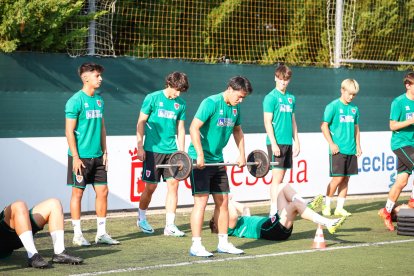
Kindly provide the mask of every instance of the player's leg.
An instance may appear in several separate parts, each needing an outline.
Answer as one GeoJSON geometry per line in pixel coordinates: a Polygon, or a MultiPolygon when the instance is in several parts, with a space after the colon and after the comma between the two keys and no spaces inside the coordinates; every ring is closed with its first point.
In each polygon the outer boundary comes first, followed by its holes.
{"type": "Polygon", "coordinates": [[[167,186],[166,207],[166,222],[164,230],[164,235],[169,236],[181,237],[185,235],[185,233],[184,232],[179,230],[175,223],[176,211],[178,200],[178,193],[179,181],[173,178],[168,178],[166,182],[167,182],[167,186]]]}
{"type": "Polygon", "coordinates": [[[331,206],[332,198],[333,198],[338,187],[343,180],[345,178],[342,176],[333,176],[331,179],[330,183],[328,184],[326,193],[325,200],[324,204],[322,208],[322,214],[325,216],[330,216],[331,214],[331,206]]]}
{"type": "Polygon", "coordinates": [[[344,205],[346,198],[348,189],[348,185],[350,177],[349,176],[345,176],[342,181],[338,186],[338,190],[337,205],[335,210],[334,213],[335,216],[349,216],[352,214],[351,213],[344,209],[344,205]]]}
{"type": "Polygon", "coordinates": [[[61,204],[59,200],[54,198],[43,201],[32,208],[31,213],[33,219],[32,224],[32,228],[42,229],[47,222],[49,231],[52,238],[54,253],[52,261],[56,263],[77,264],[82,263],[84,259],[70,255],[65,251],[64,240],[64,220],[63,209],[61,204]]]}
{"type": "Polygon", "coordinates": [[[201,237],[201,233],[204,220],[204,215],[205,209],[207,205],[209,194],[193,194],[194,201],[194,205],[191,214],[191,218],[190,225],[191,223],[192,241],[192,245],[190,249],[190,255],[192,256],[205,257],[209,257],[214,255],[207,251],[202,244],[201,237]]]}
{"type": "Polygon", "coordinates": [[[269,216],[270,216],[274,215],[277,211],[277,199],[279,186],[283,181],[286,170],[277,168],[273,169],[272,170],[272,182],[270,188],[270,205],[269,216]]]}

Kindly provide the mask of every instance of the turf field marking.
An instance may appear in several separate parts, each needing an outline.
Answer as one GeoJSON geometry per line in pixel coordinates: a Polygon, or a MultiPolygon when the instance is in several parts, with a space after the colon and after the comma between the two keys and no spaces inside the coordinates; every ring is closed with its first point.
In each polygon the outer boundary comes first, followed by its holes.
{"type": "Polygon", "coordinates": [[[69,276],[87,276],[107,274],[119,273],[139,271],[147,270],[151,270],[163,268],[174,267],[187,266],[197,264],[204,264],[222,262],[243,260],[260,258],[267,257],[281,256],[290,255],[311,253],[318,252],[339,250],[346,249],[384,245],[403,243],[414,242],[414,239],[404,240],[390,241],[369,243],[357,244],[345,246],[333,247],[329,247],[321,250],[319,249],[304,250],[285,252],[274,253],[258,255],[253,255],[232,257],[220,259],[213,259],[197,260],[188,262],[184,262],[172,264],[162,264],[149,266],[139,267],[133,267],[122,269],[111,270],[86,273],[78,274],[73,274],[69,276]]]}

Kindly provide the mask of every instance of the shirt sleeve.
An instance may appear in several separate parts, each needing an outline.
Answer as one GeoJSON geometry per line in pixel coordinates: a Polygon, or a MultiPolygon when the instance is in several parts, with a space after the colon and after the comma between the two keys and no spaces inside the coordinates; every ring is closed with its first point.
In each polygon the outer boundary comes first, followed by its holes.
{"type": "Polygon", "coordinates": [[[334,114],[334,105],[332,104],[328,104],[325,109],[323,117],[323,122],[328,122],[326,123],[331,124],[333,120],[334,114]]]}
{"type": "Polygon", "coordinates": [[[65,106],[65,114],[66,118],[71,119],[78,119],[79,115],[81,111],[81,102],[79,99],[71,97],[67,102],[65,106]]]}
{"type": "Polygon", "coordinates": [[[195,118],[199,119],[200,121],[205,122],[214,114],[215,110],[215,106],[214,102],[210,99],[206,98],[208,99],[204,99],[200,105],[196,113],[195,118]]]}
{"type": "Polygon", "coordinates": [[[152,104],[152,98],[151,94],[150,94],[145,97],[141,107],[141,112],[147,115],[150,115],[153,109],[152,104]]]}
{"type": "Polygon", "coordinates": [[[399,102],[394,100],[391,105],[390,116],[390,120],[395,121],[399,121],[401,116],[401,109],[399,107],[399,102]]]}
{"type": "Polygon", "coordinates": [[[276,102],[276,98],[270,95],[268,95],[264,98],[263,105],[263,112],[272,113],[274,112],[276,102]]]}

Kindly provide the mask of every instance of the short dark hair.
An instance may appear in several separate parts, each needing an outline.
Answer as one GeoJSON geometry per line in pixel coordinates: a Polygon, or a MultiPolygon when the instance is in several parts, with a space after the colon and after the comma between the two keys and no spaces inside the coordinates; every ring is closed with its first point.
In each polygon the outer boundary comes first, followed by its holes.
{"type": "Polygon", "coordinates": [[[275,76],[279,79],[287,80],[291,79],[293,73],[291,69],[287,66],[282,63],[275,69],[275,76]]]}
{"type": "Polygon", "coordinates": [[[233,77],[229,80],[228,87],[231,87],[232,89],[237,91],[242,90],[246,92],[247,94],[251,94],[253,90],[253,89],[249,80],[246,78],[242,76],[237,76],[233,77]]]}
{"type": "Polygon", "coordinates": [[[168,87],[168,86],[181,92],[184,92],[188,90],[189,86],[189,84],[187,76],[185,73],[175,71],[171,73],[166,77],[165,82],[166,87],[168,87]]]}
{"type": "Polygon", "coordinates": [[[414,84],[414,72],[409,72],[411,73],[407,73],[404,78],[404,84],[414,84]]]}
{"type": "Polygon", "coordinates": [[[91,72],[96,71],[100,73],[102,73],[104,71],[104,67],[98,64],[87,62],[88,63],[84,63],[78,68],[78,72],[79,76],[86,72],[91,72]]]}

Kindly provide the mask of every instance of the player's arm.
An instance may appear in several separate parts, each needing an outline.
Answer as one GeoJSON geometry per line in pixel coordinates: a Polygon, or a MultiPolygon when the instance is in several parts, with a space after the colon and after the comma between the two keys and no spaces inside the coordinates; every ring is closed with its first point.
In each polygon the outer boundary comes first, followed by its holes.
{"type": "Polygon", "coordinates": [[[280,148],[278,147],[276,138],[274,134],[273,123],[272,125],[273,117],[273,113],[268,112],[264,112],[264,124],[267,136],[268,136],[271,143],[272,151],[275,156],[280,156],[280,148]]]}
{"type": "Polygon", "coordinates": [[[71,151],[73,159],[73,171],[76,175],[81,174],[81,167],[85,167],[83,163],[80,158],[77,148],[75,134],[75,130],[77,122],[77,119],[66,118],[65,123],[65,133],[70,151],[71,151]]]}
{"type": "Polygon", "coordinates": [[[239,150],[240,155],[237,161],[239,167],[242,167],[246,165],[245,149],[244,134],[240,125],[238,125],[233,128],[233,133],[234,139],[239,150]]]}
{"type": "Polygon", "coordinates": [[[145,152],[143,147],[144,137],[145,125],[148,119],[149,115],[146,114],[142,112],[140,112],[136,128],[137,142],[137,156],[139,160],[144,161],[145,159],[145,152]]]}
{"type": "Polygon", "coordinates": [[[204,153],[202,147],[201,140],[201,136],[200,129],[204,123],[200,120],[198,118],[194,118],[189,128],[191,140],[195,150],[196,150],[197,156],[197,168],[203,168],[204,166],[204,153]]]}
{"type": "Polygon", "coordinates": [[[177,136],[178,146],[178,150],[183,151],[185,151],[185,125],[183,120],[179,120],[178,122],[177,129],[177,136]]]}
{"type": "Polygon", "coordinates": [[[397,131],[407,127],[413,124],[414,124],[414,115],[412,118],[404,121],[398,121],[390,120],[390,124],[389,124],[391,132],[392,131],[397,131]]]}
{"type": "Polygon", "coordinates": [[[360,132],[359,125],[355,125],[355,133],[356,149],[357,151],[356,156],[358,157],[362,155],[362,151],[360,141],[360,132]]]}
{"type": "Polygon", "coordinates": [[[108,170],[108,156],[106,139],[107,135],[106,133],[106,129],[104,121],[104,118],[102,118],[101,125],[101,148],[103,152],[103,163],[105,166],[105,170],[108,170]]]}
{"type": "Polygon", "coordinates": [[[294,141],[293,154],[294,157],[298,156],[300,152],[300,146],[298,134],[298,130],[296,121],[294,112],[292,115],[292,128],[293,130],[292,137],[294,141]]]}
{"type": "Polygon", "coordinates": [[[333,154],[335,154],[339,153],[339,147],[335,144],[333,140],[330,132],[328,123],[326,122],[322,122],[321,126],[321,130],[323,134],[323,135],[327,141],[331,150],[332,155],[333,154]]]}

